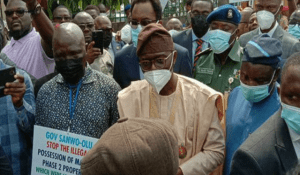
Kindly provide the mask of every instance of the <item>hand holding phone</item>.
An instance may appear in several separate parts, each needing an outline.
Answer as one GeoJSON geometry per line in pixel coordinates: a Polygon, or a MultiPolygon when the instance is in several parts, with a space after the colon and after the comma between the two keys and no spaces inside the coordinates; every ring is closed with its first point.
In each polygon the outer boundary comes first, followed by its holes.
{"type": "Polygon", "coordinates": [[[4,91],[6,83],[13,82],[17,79],[14,78],[15,73],[16,75],[16,71],[15,67],[9,67],[11,68],[1,69],[0,72],[0,98],[4,96],[5,96],[4,91]]]}
{"type": "Polygon", "coordinates": [[[97,48],[98,48],[102,51],[100,52],[103,53],[103,38],[104,40],[103,35],[103,31],[101,30],[96,30],[92,32],[92,39],[95,43],[94,47],[97,48]]]}

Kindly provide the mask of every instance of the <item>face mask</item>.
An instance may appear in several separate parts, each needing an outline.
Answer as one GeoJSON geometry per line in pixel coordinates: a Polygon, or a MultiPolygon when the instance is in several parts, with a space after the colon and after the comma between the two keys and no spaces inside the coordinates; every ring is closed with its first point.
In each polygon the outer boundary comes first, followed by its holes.
{"type": "Polygon", "coordinates": [[[170,35],[172,36],[180,32],[178,31],[173,29],[169,31],[170,35]]]}
{"type": "Polygon", "coordinates": [[[142,25],[141,27],[140,23],[136,29],[131,28],[133,29],[131,29],[132,35],[132,41],[135,47],[137,47],[138,37],[138,36],[142,29],[142,25]]]}
{"type": "Polygon", "coordinates": [[[259,11],[257,13],[257,20],[259,25],[262,30],[270,29],[270,28],[272,25],[275,19],[275,16],[278,12],[280,8],[279,8],[275,14],[274,16],[274,14],[270,12],[265,10],[259,11]]]}
{"type": "Polygon", "coordinates": [[[103,39],[103,46],[104,48],[108,48],[112,40],[112,33],[111,32],[107,32],[106,34],[105,32],[105,35],[103,39]]]}
{"type": "MultiPolygon", "coordinates": [[[[270,95],[270,93],[272,90],[269,91],[269,87],[272,82],[273,78],[274,78],[275,72],[274,73],[270,83],[265,85],[253,86],[249,86],[245,84],[240,81],[242,92],[245,99],[253,103],[259,102],[261,101],[270,95]]],[[[274,89],[274,86],[273,87],[274,89]]]]}
{"type": "Polygon", "coordinates": [[[172,60],[171,65],[169,70],[163,69],[158,70],[150,71],[144,73],[144,76],[148,83],[152,85],[152,86],[156,91],[159,95],[160,92],[168,82],[171,78],[172,73],[171,73],[170,69],[171,69],[173,62],[174,51],[172,54],[172,60]]]}
{"type": "Polygon", "coordinates": [[[76,84],[78,80],[80,80],[84,75],[84,69],[83,65],[82,60],[81,58],[77,59],[68,59],[57,61],[55,61],[56,65],[56,68],[57,72],[61,74],[66,82],[72,84],[76,84]]]}
{"type": "Polygon", "coordinates": [[[300,108],[288,105],[281,102],[282,106],[282,109],[281,116],[285,121],[289,127],[289,128],[293,129],[296,133],[300,134],[300,108]]]}
{"type": "Polygon", "coordinates": [[[130,25],[125,25],[125,26],[121,31],[121,40],[127,43],[127,44],[131,43],[131,39],[132,41],[131,36],[131,29],[130,25]]]}
{"type": "Polygon", "coordinates": [[[209,28],[209,24],[206,21],[207,16],[205,15],[198,15],[196,16],[191,18],[192,27],[193,31],[198,38],[200,38],[205,35],[209,28]]]}
{"type": "MultiPolygon", "coordinates": [[[[232,34],[228,32],[226,32],[218,29],[216,30],[212,30],[208,31],[209,40],[208,41],[211,47],[214,52],[214,53],[219,54],[223,53],[225,51],[229,48],[232,43],[230,45],[229,42],[230,39],[232,34]]],[[[235,30],[234,34],[236,32],[235,30]]]]}
{"type": "Polygon", "coordinates": [[[292,35],[298,39],[300,39],[300,29],[298,25],[298,24],[294,25],[289,25],[288,32],[292,35]]]}
{"type": "Polygon", "coordinates": [[[107,16],[107,14],[105,13],[100,13],[99,17],[100,16],[107,16]]]}

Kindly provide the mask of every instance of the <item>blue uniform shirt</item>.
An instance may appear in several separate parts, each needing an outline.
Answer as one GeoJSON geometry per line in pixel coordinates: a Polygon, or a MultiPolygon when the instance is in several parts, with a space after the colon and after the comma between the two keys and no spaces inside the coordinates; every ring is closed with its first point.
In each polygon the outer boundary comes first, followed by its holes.
{"type": "Polygon", "coordinates": [[[256,103],[252,103],[246,100],[243,95],[242,90],[239,86],[233,90],[230,95],[228,101],[228,108],[226,114],[226,154],[224,171],[224,175],[229,175],[232,158],[235,152],[239,147],[248,137],[252,133],[258,128],[271,116],[277,111],[279,110],[280,106],[280,101],[276,86],[272,95],[261,101],[256,103]]]}

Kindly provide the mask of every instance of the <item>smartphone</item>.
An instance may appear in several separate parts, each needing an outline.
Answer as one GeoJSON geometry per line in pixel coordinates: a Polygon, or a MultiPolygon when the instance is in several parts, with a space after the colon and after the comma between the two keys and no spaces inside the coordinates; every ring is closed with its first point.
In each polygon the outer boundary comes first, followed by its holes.
{"type": "Polygon", "coordinates": [[[6,95],[4,95],[5,84],[9,82],[13,82],[17,79],[14,78],[15,73],[16,75],[16,71],[15,67],[9,67],[11,68],[1,69],[0,72],[0,98],[6,95]]]}
{"type": "Polygon", "coordinates": [[[100,52],[103,53],[103,31],[101,30],[96,30],[92,32],[92,39],[95,43],[94,47],[97,48],[98,48],[102,51],[100,52]]]}

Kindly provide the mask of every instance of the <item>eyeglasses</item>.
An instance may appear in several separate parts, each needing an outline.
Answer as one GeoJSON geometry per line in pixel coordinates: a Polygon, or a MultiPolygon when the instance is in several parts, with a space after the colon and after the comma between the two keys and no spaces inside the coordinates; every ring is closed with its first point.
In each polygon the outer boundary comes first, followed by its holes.
{"type": "Polygon", "coordinates": [[[140,22],[139,22],[135,20],[131,20],[130,23],[130,24],[133,29],[137,29],[138,25],[140,24],[142,26],[146,26],[151,23],[156,22],[158,21],[156,20],[143,20],[140,22]]]}
{"type": "Polygon", "coordinates": [[[24,16],[24,13],[30,13],[30,11],[26,11],[25,9],[20,9],[16,10],[15,11],[13,10],[6,10],[5,12],[6,16],[10,17],[13,16],[13,15],[16,11],[17,16],[20,17],[24,16]]]}
{"type": "Polygon", "coordinates": [[[151,70],[152,65],[154,62],[154,64],[157,69],[161,69],[165,67],[166,60],[170,58],[169,57],[172,56],[170,55],[174,53],[174,51],[168,55],[168,57],[164,58],[165,59],[161,58],[150,60],[143,60],[139,62],[140,65],[142,70],[144,71],[148,71],[151,70]]]}
{"type": "Polygon", "coordinates": [[[91,24],[81,24],[77,25],[82,29],[80,30],[85,30],[85,28],[89,28],[87,29],[92,30],[94,28],[94,24],[90,23],[91,24]]]}
{"type": "Polygon", "coordinates": [[[54,17],[53,19],[57,21],[64,21],[62,20],[66,21],[70,21],[71,19],[71,17],[54,17]]]}

